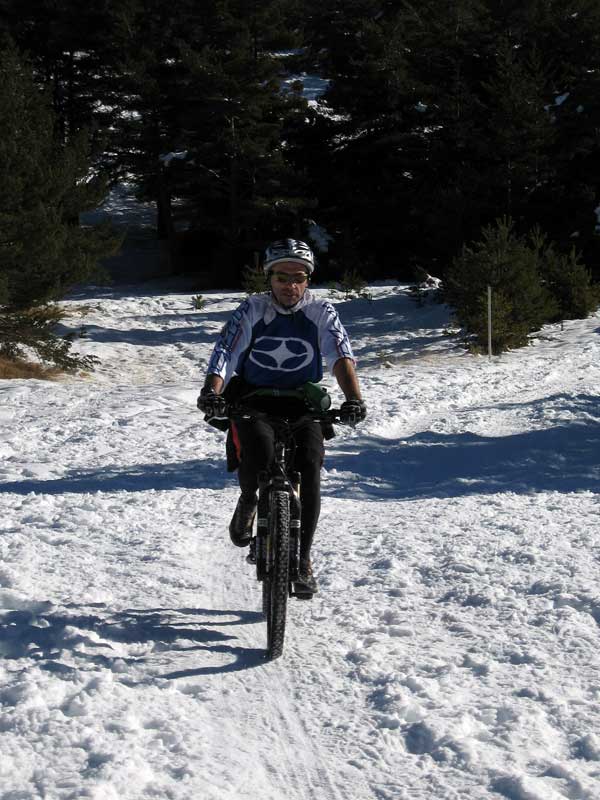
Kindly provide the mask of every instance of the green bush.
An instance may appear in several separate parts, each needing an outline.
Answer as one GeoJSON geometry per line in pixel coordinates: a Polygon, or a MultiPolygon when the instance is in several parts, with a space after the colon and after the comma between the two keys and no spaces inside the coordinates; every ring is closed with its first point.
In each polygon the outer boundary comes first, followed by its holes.
{"type": "Polygon", "coordinates": [[[372,301],[372,295],[367,289],[367,283],[356,267],[345,271],[341,280],[337,283],[331,285],[330,289],[333,298],[343,297],[344,300],[361,299],[372,301]]]}
{"type": "Polygon", "coordinates": [[[494,353],[525,345],[530,332],[537,330],[558,313],[558,304],[541,278],[538,250],[516,234],[511,219],[504,218],[483,229],[481,240],[470,247],[465,246],[460,256],[454,260],[444,285],[444,300],[455,308],[457,321],[474,343],[481,347],[487,347],[488,335],[487,306],[487,286],[492,287],[492,348],[494,353]]]}
{"type": "Polygon", "coordinates": [[[62,320],[65,314],[57,305],[50,304],[30,309],[11,311],[0,309],[0,358],[16,363],[26,362],[33,353],[42,363],[53,366],[67,372],[74,372],[80,370],[92,370],[99,360],[93,356],[79,356],[71,352],[71,346],[76,333],[63,337],[56,336],[55,325],[62,320]]]}
{"type": "Polygon", "coordinates": [[[265,292],[268,288],[268,281],[262,267],[246,267],[243,272],[242,279],[242,287],[246,295],[259,294],[265,292]]]}
{"type": "Polygon", "coordinates": [[[530,237],[531,244],[538,254],[540,275],[557,304],[557,313],[550,321],[585,318],[599,306],[600,294],[597,287],[592,284],[591,273],[581,261],[581,256],[574,247],[566,254],[558,252],[554,246],[540,230],[535,228],[530,237]]]}

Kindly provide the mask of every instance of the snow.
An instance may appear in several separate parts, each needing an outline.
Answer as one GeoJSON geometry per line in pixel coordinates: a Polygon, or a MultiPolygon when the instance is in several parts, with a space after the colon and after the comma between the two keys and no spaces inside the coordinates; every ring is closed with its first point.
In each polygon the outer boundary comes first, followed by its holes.
{"type": "Polygon", "coordinates": [[[0,381],[0,628],[0,753],[0,799],[111,800],[262,798],[266,800],[453,800],[495,798],[514,800],[596,800],[600,795],[600,611],[599,568],[600,316],[545,327],[529,347],[492,359],[467,355],[452,332],[449,309],[433,302],[415,303],[407,286],[390,282],[369,287],[373,300],[335,301],[355,345],[370,416],[360,428],[342,429],[328,445],[323,474],[323,510],[313,553],[321,592],[309,604],[291,600],[285,651],[280,660],[267,664],[259,588],[242,554],[228,543],[227,526],[237,495],[235,478],[225,473],[222,434],[204,425],[194,403],[213,340],[242,294],[206,291],[206,308],[195,311],[190,293],[158,282],[112,289],[89,287],[65,301],[70,329],[88,329],[76,348],[102,360],[95,374],[52,382],[0,381]]]}
{"type": "Polygon", "coordinates": [[[183,151],[171,152],[159,156],[159,160],[163,163],[165,167],[169,166],[172,160],[185,160],[188,156],[188,151],[183,151]]]}
{"type": "Polygon", "coordinates": [[[318,99],[327,89],[330,84],[330,80],[315,74],[311,74],[302,72],[297,75],[292,76],[284,81],[284,85],[290,88],[299,81],[302,83],[303,88],[302,92],[304,97],[308,100],[309,105],[316,107],[318,99]]]}
{"type": "Polygon", "coordinates": [[[334,238],[321,226],[312,220],[308,220],[308,237],[317,251],[320,253],[328,252],[329,247],[334,238]]]}
{"type": "Polygon", "coordinates": [[[117,226],[122,225],[138,228],[149,227],[156,228],[156,205],[152,203],[142,203],[135,196],[135,187],[133,183],[121,182],[112,187],[105,201],[97,209],[80,214],[80,223],[88,225],[95,225],[105,222],[111,222],[117,226]]]}

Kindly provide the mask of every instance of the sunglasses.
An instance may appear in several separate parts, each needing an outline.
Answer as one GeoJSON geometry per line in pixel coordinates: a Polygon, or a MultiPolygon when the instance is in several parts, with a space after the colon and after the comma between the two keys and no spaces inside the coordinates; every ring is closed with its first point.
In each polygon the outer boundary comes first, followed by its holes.
{"type": "Polygon", "coordinates": [[[280,272],[273,272],[272,276],[278,284],[305,284],[308,280],[308,275],[305,273],[299,273],[291,274],[280,272]]]}

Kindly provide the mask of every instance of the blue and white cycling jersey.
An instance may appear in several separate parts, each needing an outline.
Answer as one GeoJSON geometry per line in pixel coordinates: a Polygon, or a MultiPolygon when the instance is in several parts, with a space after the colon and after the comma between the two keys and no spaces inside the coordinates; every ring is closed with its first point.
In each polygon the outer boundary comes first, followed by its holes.
{"type": "Polygon", "coordinates": [[[354,359],[348,336],[332,303],[317,299],[308,288],[299,302],[289,310],[280,306],[271,295],[253,295],[238,307],[221,332],[210,359],[207,372],[222,377],[226,384],[235,373],[249,383],[257,386],[296,389],[308,381],[319,382],[323,376],[323,358],[331,372],[339,358],[354,359]]]}

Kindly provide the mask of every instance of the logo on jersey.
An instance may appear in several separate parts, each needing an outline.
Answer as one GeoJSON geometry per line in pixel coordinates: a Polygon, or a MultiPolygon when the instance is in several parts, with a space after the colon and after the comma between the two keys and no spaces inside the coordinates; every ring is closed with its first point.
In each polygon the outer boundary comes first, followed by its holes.
{"type": "Polygon", "coordinates": [[[264,369],[283,372],[294,372],[302,369],[311,363],[314,357],[314,349],[310,343],[302,339],[296,338],[261,337],[256,340],[248,359],[258,366],[264,369]]]}

